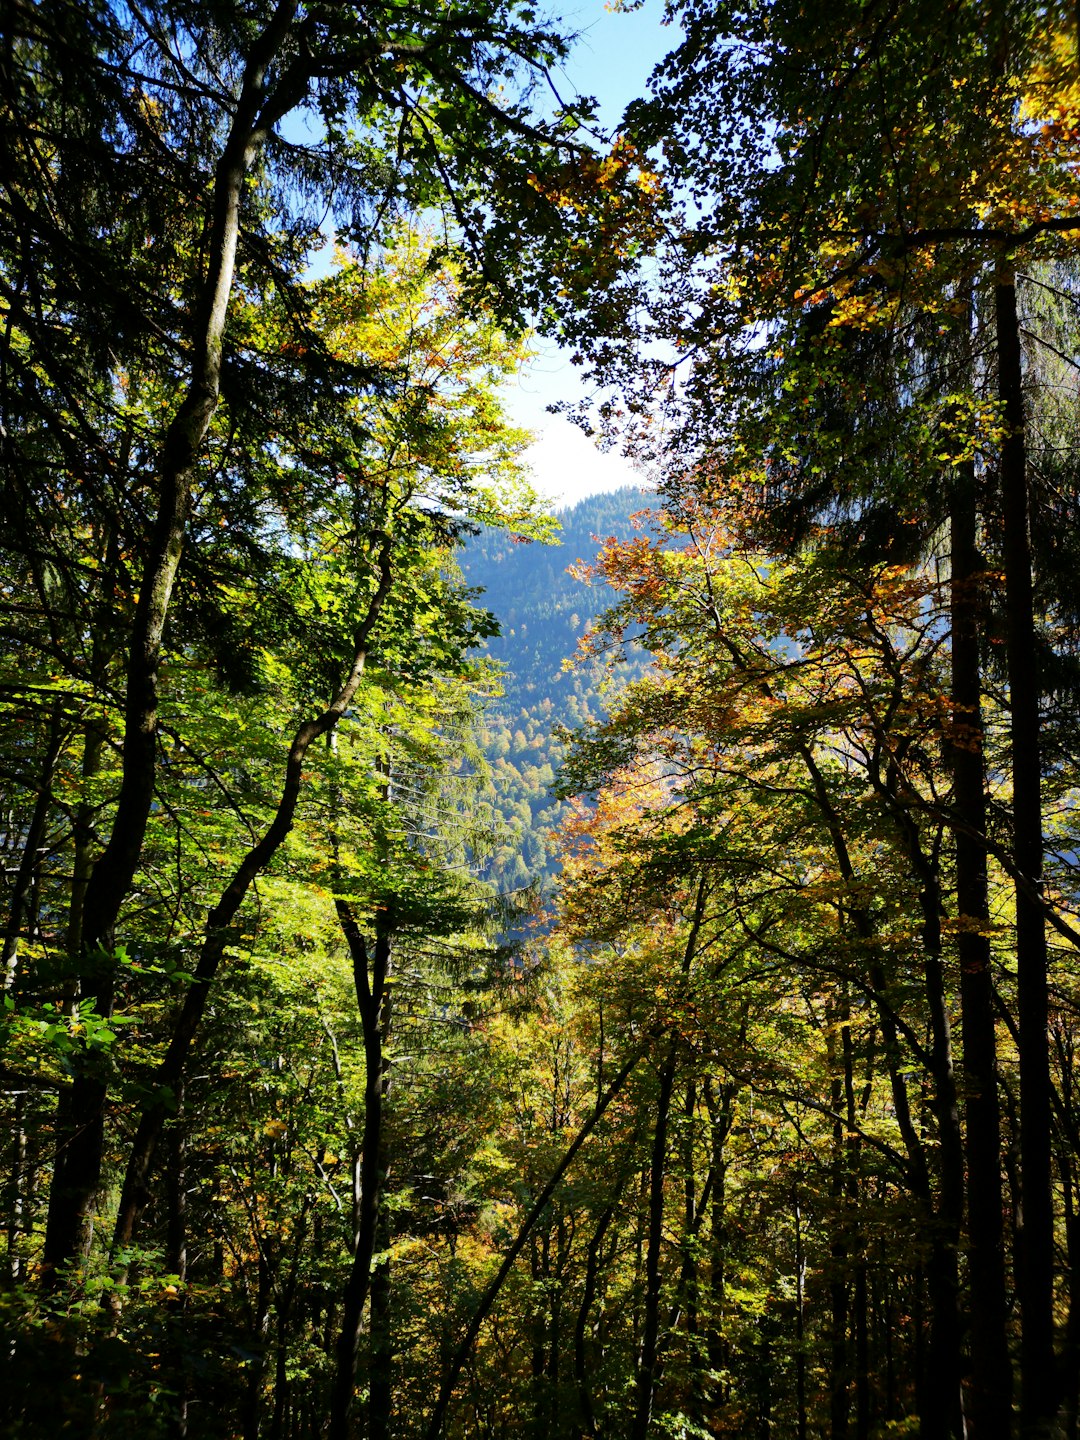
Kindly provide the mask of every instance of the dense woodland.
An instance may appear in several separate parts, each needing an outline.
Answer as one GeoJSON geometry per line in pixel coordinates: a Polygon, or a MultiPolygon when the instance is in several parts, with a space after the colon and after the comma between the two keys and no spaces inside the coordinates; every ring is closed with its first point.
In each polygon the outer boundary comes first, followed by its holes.
{"type": "Polygon", "coordinates": [[[1076,1440],[1080,1423],[1080,923],[1076,754],[1080,717],[1080,42],[1075,7],[1024,0],[672,0],[653,79],[612,135],[561,76],[574,36],[525,0],[147,0],[12,0],[0,19],[0,695],[0,1037],[0,1427],[8,1436],[638,1440],[664,1436],[1076,1440]],[[586,380],[579,416],[648,467],[658,491],[569,516],[563,549],[530,488],[523,433],[506,419],[500,389],[526,356],[530,329],[564,345],[586,380]]]}
{"type": "MultiPolygon", "coordinates": [[[[553,545],[521,545],[505,532],[488,528],[466,541],[460,560],[463,576],[498,620],[500,632],[486,639],[484,653],[499,666],[499,690],[478,715],[475,738],[485,764],[477,806],[487,823],[488,845],[472,857],[477,874],[503,894],[537,886],[544,901],[551,900],[553,882],[561,867],[561,831],[570,813],[569,799],[558,793],[557,780],[572,734],[604,716],[608,695],[638,676],[648,661],[644,651],[635,645],[588,657],[577,653],[579,639],[613,600],[613,591],[602,583],[586,589],[576,567],[592,560],[604,538],[628,539],[653,500],[636,487],[627,488],[586,499],[557,514],[559,529],[553,545]]],[[[534,903],[521,897],[527,911],[534,903]]]]}

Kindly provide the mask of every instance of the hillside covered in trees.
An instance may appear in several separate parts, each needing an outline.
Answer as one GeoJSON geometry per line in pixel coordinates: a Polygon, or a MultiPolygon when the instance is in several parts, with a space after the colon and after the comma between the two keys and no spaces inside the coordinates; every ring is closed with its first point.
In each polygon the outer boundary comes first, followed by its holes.
{"type": "Polygon", "coordinates": [[[505,891],[553,877],[558,867],[558,830],[569,809],[555,794],[556,777],[567,752],[567,733],[602,719],[610,696],[642,669],[640,651],[608,668],[600,658],[578,657],[578,643],[588,627],[615,597],[603,580],[594,585],[572,572],[580,562],[591,562],[605,539],[630,537],[648,509],[649,497],[631,486],[610,494],[591,497],[558,514],[556,545],[522,544],[498,531],[488,531],[466,542],[460,564],[467,584],[480,590],[478,600],[496,616],[501,632],[485,641],[485,654],[500,667],[500,694],[484,707],[475,737],[491,773],[484,793],[491,810],[495,847],[480,863],[480,873],[505,891]]]}
{"type": "Polygon", "coordinates": [[[1080,40],[1075,7],[1024,0],[670,0],[649,84],[609,132],[595,103],[564,82],[575,38],[526,0],[41,2],[9,4],[0,20],[0,944],[0,1428],[5,1436],[158,1440],[1076,1440],[1080,1431],[1080,40]],[[567,513],[558,548],[503,399],[537,329],[572,356],[583,420],[639,461],[657,490],[590,501],[567,513]]]}

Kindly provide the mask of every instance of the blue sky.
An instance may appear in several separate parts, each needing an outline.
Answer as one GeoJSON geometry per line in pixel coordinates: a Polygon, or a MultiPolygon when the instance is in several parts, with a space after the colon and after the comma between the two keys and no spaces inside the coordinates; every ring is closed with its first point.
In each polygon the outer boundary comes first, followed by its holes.
{"type": "MultiPolygon", "coordinates": [[[[554,345],[540,343],[535,359],[517,382],[507,387],[507,406],[516,421],[536,431],[539,439],[529,455],[538,492],[561,506],[591,494],[612,490],[627,484],[642,484],[642,478],[618,455],[600,453],[582,433],[563,419],[546,414],[546,406],[561,400],[576,401],[581,385],[575,370],[554,345]]],[[[560,11],[565,27],[582,33],[563,73],[568,94],[585,94],[597,97],[602,125],[615,132],[626,104],[645,92],[650,71],[676,42],[679,32],[662,26],[663,0],[645,0],[639,9],[628,12],[613,10],[601,0],[573,0],[560,11]]]]}

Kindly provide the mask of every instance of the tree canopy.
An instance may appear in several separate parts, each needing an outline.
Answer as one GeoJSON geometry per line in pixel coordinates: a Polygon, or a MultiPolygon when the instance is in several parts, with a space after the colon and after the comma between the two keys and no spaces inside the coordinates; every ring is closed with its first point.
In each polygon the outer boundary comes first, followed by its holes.
{"type": "Polygon", "coordinates": [[[575,37],[525,0],[446,5],[45,1],[15,5],[0,30],[0,448],[0,664],[3,1310],[0,1409],[6,1433],[368,1440],[465,1438],[1075,1440],[1080,1419],[1080,907],[1076,800],[1080,31],[1067,6],[926,0],[669,4],[672,46],[613,134],[560,77],[575,37]],[[579,416],[651,466],[657,494],[595,500],[557,522],[541,512],[502,387],[527,359],[530,328],[561,340],[588,376],[579,416]]]}

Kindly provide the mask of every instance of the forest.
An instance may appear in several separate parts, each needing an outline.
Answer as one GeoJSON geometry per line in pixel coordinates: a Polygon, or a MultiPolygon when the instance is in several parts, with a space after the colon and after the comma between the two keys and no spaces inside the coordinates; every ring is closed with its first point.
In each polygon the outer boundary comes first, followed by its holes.
{"type": "Polygon", "coordinates": [[[11,0],[0,12],[0,1318],[0,1431],[14,1440],[727,1440],[1079,1440],[1080,1386],[1080,10],[1052,0],[666,0],[650,82],[614,127],[566,75],[588,15],[563,20],[515,0],[11,0]],[[591,501],[557,521],[538,499],[506,389],[537,344],[560,347],[578,377],[568,413],[639,465],[655,489],[591,501]]]}
{"type": "Polygon", "coordinates": [[[477,794],[479,813],[487,818],[492,841],[473,860],[476,874],[503,893],[538,887],[540,895],[528,899],[526,911],[538,903],[551,913],[555,879],[561,870],[561,831],[570,814],[570,798],[558,792],[556,780],[573,734],[603,716],[607,692],[639,676],[648,660],[640,645],[620,646],[618,656],[576,657],[577,639],[615,596],[606,584],[587,590],[576,573],[576,565],[595,556],[601,537],[628,539],[654,499],[630,485],[612,493],[591,496],[557,513],[558,531],[554,545],[518,545],[503,531],[487,528],[467,539],[460,560],[463,576],[499,621],[500,633],[487,638],[486,657],[500,666],[498,694],[484,706],[473,734],[484,762],[483,782],[477,794]]]}

